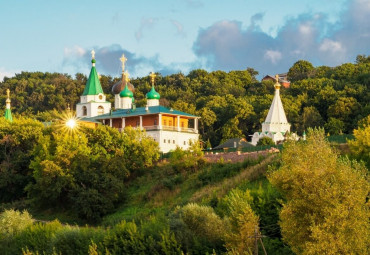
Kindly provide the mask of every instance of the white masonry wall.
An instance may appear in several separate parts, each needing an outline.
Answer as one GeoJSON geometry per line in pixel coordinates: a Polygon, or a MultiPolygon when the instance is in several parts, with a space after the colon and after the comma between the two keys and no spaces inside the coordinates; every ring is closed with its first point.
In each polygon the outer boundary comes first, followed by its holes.
{"type": "Polygon", "coordinates": [[[147,131],[146,133],[159,143],[160,151],[164,153],[166,153],[170,151],[171,150],[175,150],[177,146],[185,150],[189,148],[190,144],[190,141],[198,141],[199,139],[199,134],[195,133],[191,133],[174,131],[161,130],[158,130],[154,131],[147,131]]]}

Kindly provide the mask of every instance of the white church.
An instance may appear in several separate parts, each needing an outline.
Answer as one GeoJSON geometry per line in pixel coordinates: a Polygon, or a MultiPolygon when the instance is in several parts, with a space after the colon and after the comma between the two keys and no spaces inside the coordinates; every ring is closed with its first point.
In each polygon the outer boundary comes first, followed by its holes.
{"type": "Polygon", "coordinates": [[[90,74],[83,93],[80,98],[80,102],[76,106],[76,116],[82,120],[89,121],[96,121],[122,131],[125,127],[129,126],[146,130],[147,135],[151,136],[159,145],[160,151],[166,153],[179,147],[183,149],[188,149],[191,144],[199,140],[198,123],[200,117],[173,109],[162,106],[159,104],[160,95],[155,89],[155,73],[150,73],[152,88],[146,95],[147,103],[145,107],[136,107],[133,90],[133,85],[129,83],[129,79],[128,74],[125,70],[125,63],[127,59],[123,55],[120,59],[122,63],[122,80],[113,86],[112,91],[115,96],[114,110],[111,109],[111,103],[106,101],[106,97],[102,89],[95,66],[95,52],[92,50],[92,66],[90,74]]]}
{"type": "Polygon", "coordinates": [[[279,82],[279,77],[280,76],[276,75],[275,91],[274,97],[267,116],[265,120],[262,124],[262,132],[256,132],[253,134],[251,144],[257,145],[258,141],[263,137],[268,137],[272,139],[276,143],[284,140],[285,139],[284,135],[288,132],[290,132],[291,125],[288,123],[283,106],[280,96],[280,88],[281,86],[279,82]]]}

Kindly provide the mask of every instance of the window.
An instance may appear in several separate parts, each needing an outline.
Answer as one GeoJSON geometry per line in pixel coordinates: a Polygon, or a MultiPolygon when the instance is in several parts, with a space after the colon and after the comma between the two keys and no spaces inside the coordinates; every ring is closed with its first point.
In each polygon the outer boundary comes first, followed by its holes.
{"type": "Polygon", "coordinates": [[[100,99],[98,100],[102,100],[103,99],[103,95],[100,94],[98,98],[100,99]]]}
{"type": "Polygon", "coordinates": [[[155,118],[154,123],[154,125],[157,125],[157,120],[155,118]]]}
{"type": "Polygon", "coordinates": [[[172,126],[172,121],[169,121],[169,126],[172,126]]]}
{"type": "Polygon", "coordinates": [[[97,110],[97,114],[100,115],[104,114],[104,110],[103,106],[99,106],[97,110]]]}
{"type": "Polygon", "coordinates": [[[181,127],[184,128],[184,122],[181,122],[181,127]]]}
{"type": "Polygon", "coordinates": [[[164,139],[164,143],[166,143],[166,139],[164,139]]]}
{"type": "Polygon", "coordinates": [[[164,126],[168,125],[167,124],[167,121],[165,119],[164,121],[164,126]]]}
{"type": "Polygon", "coordinates": [[[175,140],[173,140],[173,144],[175,144],[175,140]]]}
{"type": "Polygon", "coordinates": [[[184,145],[186,145],[186,141],[184,141],[184,145]]]}
{"type": "Polygon", "coordinates": [[[87,107],[85,106],[82,107],[82,113],[83,111],[82,115],[85,116],[87,115],[87,107]]]}
{"type": "Polygon", "coordinates": [[[168,139],[168,143],[170,143],[170,139],[168,139]]]}

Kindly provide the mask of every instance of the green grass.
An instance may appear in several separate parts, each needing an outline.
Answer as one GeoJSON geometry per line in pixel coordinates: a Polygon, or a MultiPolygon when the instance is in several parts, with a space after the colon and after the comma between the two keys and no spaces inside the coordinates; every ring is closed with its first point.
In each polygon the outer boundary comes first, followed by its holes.
{"type": "Polygon", "coordinates": [[[220,196],[225,194],[233,188],[244,182],[250,182],[249,177],[257,178],[267,172],[267,165],[273,161],[273,154],[265,159],[261,158],[258,160],[248,160],[242,163],[223,163],[207,164],[199,170],[187,172],[186,170],[179,172],[174,171],[169,164],[161,165],[152,169],[140,177],[130,182],[127,186],[126,202],[119,207],[113,214],[108,215],[103,219],[102,224],[106,226],[111,226],[123,220],[139,222],[154,217],[164,218],[177,206],[182,206],[190,202],[199,202],[205,204],[210,203],[214,193],[219,193],[220,196]]]}

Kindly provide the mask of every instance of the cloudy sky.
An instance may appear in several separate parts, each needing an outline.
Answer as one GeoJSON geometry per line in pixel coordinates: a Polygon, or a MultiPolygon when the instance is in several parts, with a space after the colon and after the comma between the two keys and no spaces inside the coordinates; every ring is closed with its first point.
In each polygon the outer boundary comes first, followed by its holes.
{"type": "Polygon", "coordinates": [[[240,70],[251,67],[259,71],[260,76],[287,71],[298,59],[305,59],[317,66],[322,65],[334,66],[346,62],[353,62],[358,54],[370,55],[370,0],[197,0],[72,0],[54,1],[48,0],[0,0],[0,81],[4,77],[23,71],[61,72],[73,75],[79,71],[88,75],[92,48],[96,51],[97,68],[100,74],[120,76],[120,64],[119,57],[124,53],[128,59],[126,66],[132,77],[147,75],[151,71],[160,72],[165,75],[180,72],[187,74],[191,69],[202,68],[208,70],[240,70]]]}

